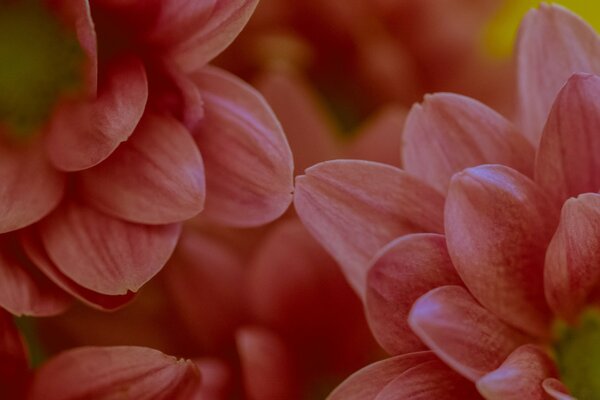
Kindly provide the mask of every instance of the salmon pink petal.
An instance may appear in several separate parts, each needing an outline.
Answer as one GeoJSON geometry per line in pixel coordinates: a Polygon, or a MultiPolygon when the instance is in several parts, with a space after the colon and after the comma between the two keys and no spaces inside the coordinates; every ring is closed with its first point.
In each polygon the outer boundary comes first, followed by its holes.
{"type": "MultiPolygon", "coordinates": [[[[201,27],[211,15],[216,5],[221,0],[205,0],[201,1],[179,0],[165,0],[158,2],[158,13],[154,26],[149,33],[148,39],[155,43],[165,45],[173,45],[183,40],[198,31],[198,27],[201,27]]],[[[143,4],[145,1],[139,1],[138,4],[143,4]]]]}
{"type": "Polygon", "coordinates": [[[62,104],[54,114],[45,138],[46,149],[53,165],[62,170],[71,171],[83,170],[99,163],[105,159],[124,141],[131,135],[143,114],[148,96],[148,85],[143,62],[136,58],[125,58],[117,61],[108,67],[105,75],[99,84],[97,98],[89,102],[72,102],[62,104]]]}
{"type": "Polygon", "coordinates": [[[383,348],[390,354],[402,354],[426,348],[408,325],[407,318],[414,301],[432,289],[445,285],[463,285],[448,255],[444,236],[436,234],[410,234],[397,239],[385,246],[378,254],[369,270],[367,281],[366,310],[369,323],[374,336],[383,348]]]}
{"type": "Polygon", "coordinates": [[[131,223],[113,218],[86,206],[75,203],[70,203],[58,209],[41,223],[39,229],[41,239],[49,257],[63,273],[83,287],[106,295],[122,295],[130,291],[135,292],[162,268],[173,251],[180,233],[180,225],[160,225],[152,226],[131,223]]]}
{"type": "Polygon", "coordinates": [[[582,74],[575,74],[568,81],[558,95],[553,105],[540,142],[536,162],[536,181],[551,194],[557,204],[561,204],[568,198],[586,192],[597,192],[600,188],[600,161],[597,156],[600,151],[600,138],[597,134],[600,130],[600,100],[597,95],[600,90],[600,77],[582,74]]]}
{"type": "Polygon", "coordinates": [[[27,350],[23,339],[14,323],[11,315],[0,308],[0,394],[3,398],[12,399],[20,399],[25,398],[26,387],[29,376],[29,366],[27,350]]]}
{"type": "Polygon", "coordinates": [[[58,314],[66,310],[71,302],[69,296],[45,278],[29,261],[23,251],[17,238],[10,235],[1,235],[0,240],[0,306],[15,315],[48,316],[58,314]]]}
{"type": "Polygon", "coordinates": [[[38,221],[52,210],[60,201],[63,195],[65,179],[63,174],[55,170],[47,161],[40,146],[33,144],[29,146],[11,147],[7,145],[0,144],[0,198],[0,233],[12,231],[26,226],[38,221]]]}
{"type": "Polygon", "coordinates": [[[244,386],[248,400],[275,400],[300,398],[293,368],[293,361],[289,352],[284,343],[273,333],[260,327],[244,327],[237,332],[237,344],[242,370],[244,386]]]}
{"type": "Polygon", "coordinates": [[[530,339],[516,330],[507,325],[490,312],[479,305],[476,301],[464,288],[457,286],[442,286],[427,293],[416,301],[409,315],[409,324],[420,339],[444,361],[456,371],[472,381],[477,381],[480,377],[497,368],[514,349],[530,339]]]}
{"type": "Polygon", "coordinates": [[[559,380],[555,378],[548,378],[543,381],[542,386],[544,390],[552,399],[559,400],[577,400],[568,394],[569,392],[565,385],[559,380]]]}
{"type": "MultiPolygon", "coordinates": [[[[203,67],[226,48],[235,38],[243,28],[252,14],[258,3],[258,0],[216,0],[211,14],[202,26],[196,26],[192,35],[186,35],[185,39],[173,46],[167,59],[174,59],[185,72],[194,72],[203,67]]],[[[173,20],[167,23],[172,24],[173,20]]]]}
{"type": "Polygon", "coordinates": [[[452,175],[468,167],[495,163],[509,166],[528,176],[533,176],[534,149],[521,134],[515,130],[511,123],[502,116],[478,101],[459,95],[448,93],[439,93],[426,96],[422,104],[413,106],[407,118],[403,135],[403,160],[406,171],[422,179],[443,193],[446,192],[452,175]]]}
{"type": "Polygon", "coordinates": [[[439,232],[443,231],[442,220],[443,197],[439,193],[401,170],[388,165],[365,161],[336,160],[318,164],[306,170],[306,175],[297,178],[294,202],[296,210],[300,218],[309,231],[340,264],[350,284],[361,297],[365,295],[367,269],[372,258],[383,246],[399,236],[415,232],[439,232]]]}
{"type": "Polygon", "coordinates": [[[30,395],[32,399],[58,400],[75,399],[114,399],[122,397],[125,392],[127,397],[140,400],[177,399],[191,398],[200,386],[200,374],[194,363],[190,361],[179,360],[153,349],[130,346],[119,346],[115,347],[81,347],[64,352],[51,359],[38,369],[32,382],[30,395]]]}
{"type": "Polygon", "coordinates": [[[600,74],[600,40],[594,30],[579,17],[560,6],[541,4],[539,9],[530,11],[524,18],[518,35],[517,50],[518,87],[520,123],[524,133],[533,144],[537,146],[545,122],[553,102],[560,89],[573,73],[582,72],[600,74]]]}
{"type": "Polygon", "coordinates": [[[549,377],[556,377],[558,373],[553,361],[543,349],[533,345],[525,345],[516,349],[499,368],[487,374],[477,381],[477,387],[479,391],[487,400],[519,400],[523,399],[534,400],[543,400],[547,399],[546,394],[542,386],[542,382],[549,377]]]}
{"type": "Polygon", "coordinates": [[[41,241],[37,232],[33,229],[28,229],[21,232],[21,243],[27,255],[38,268],[56,285],[71,295],[92,307],[104,310],[114,310],[123,306],[133,299],[135,295],[132,291],[122,295],[105,295],[83,287],[78,284],[63,273],[58,268],[49,257],[41,241]]]}
{"type": "Polygon", "coordinates": [[[431,361],[435,361],[436,359],[433,353],[427,351],[401,355],[386,359],[367,366],[353,374],[338,386],[329,396],[326,400],[375,400],[383,388],[399,376],[404,372],[422,364],[426,364],[431,361]]]}
{"type": "Polygon", "coordinates": [[[418,365],[406,371],[387,385],[377,396],[374,400],[396,400],[400,399],[421,400],[454,400],[458,399],[465,400],[478,400],[483,399],[478,393],[474,384],[458,374],[442,362],[438,360],[432,360],[418,365]]]}
{"type": "Polygon", "coordinates": [[[292,156],[284,134],[275,116],[264,100],[255,90],[230,74],[215,68],[205,68],[195,74],[193,78],[200,88],[205,102],[205,117],[195,135],[195,139],[204,158],[206,173],[207,196],[204,214],[227,225],[242,227],[261,225],[279,217],[288,207],[291,201],[293,165],[292,156]]]}
{"type": "Polygon", "coordinates": [[[337,144],[335,140],[338,133],[335,125],[324,106],[319,101],[318,95],[305,79],[297,73],[293,73],[286,69],[274,71],[269,71],[263,74],[254,85],[260,91],[274,111],[284,130],[293,153],[296,171],[302,171],[315,163],[330,159],[337,158],[337,144]]]}
{"type": "Polygon", "coordinates": [[[134,222],[150,224],[163,224],[186,220],[198,214],[203,208],[205,192],[204,172],[202,159],[192,137],[182,124],[172,118],[147,114],[141,121],[132,137],[118,148],[107,160],[95,167],[82,172],[80,176],[81,187],[86,201],[105,213],[134,222]]]}
{"type": "Polygon", "coordinates": [[[479,302],[506,322],[533,335],[547,336],[551,316],[544,296],[543,275],[545,249],[551,238],[557,221],[556,212],[545,195],[530,179],[507,167],[496,165],[488,165],[468,169],[454,176],[451,182],[445,208],[445,227],[449,253],[456,268],[469,290],[479,302]]]}
{"type": "Polygon", "coordinates": [[[600,280],[600,272],[598,268],[600,261],[600,255],[597,250],[600,245],[600,195],[593,193],[589,193],[570,199],[563,206],[560,223],[546,253],[546,261],[544,275],[546,295],[549,304],[553,311],[564,318],[573,321],[585,305],[589,295],[597,288],[600,280]]]}

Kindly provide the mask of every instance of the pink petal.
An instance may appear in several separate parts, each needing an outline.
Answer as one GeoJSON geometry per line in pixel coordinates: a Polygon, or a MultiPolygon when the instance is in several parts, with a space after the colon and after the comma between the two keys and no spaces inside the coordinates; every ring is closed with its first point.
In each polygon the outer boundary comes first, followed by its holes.
{"type": "Polygon", "coordinates": [[[226,48],[230,44],[243,28],[252,14],[259,0],[217,0],[210,16],[203,26],[197,26],[193,35],[189,36],[174,46],[168,59],[174,59],[184,71],[189,72],[196,71],[204,66],[226,48]]]}
{"type": "MultiPolygon", "coordinates": [[[[179,0],[158,1],[158,11],[154,27],[149,33],[148,39],[152,42],[163,45],[172,45],[184,40],[194,34],[202,25],[206,24],[207,20],[213,13],[215,7],[219,0],[205,0],[201,1],[179,0]]],[[[139,5],[145,2],[137,0],[139,5]]]]}
{"type": "Polygon", "coordinates": [[[564,384],[559,380],[555,378],[548,378],[543,381],[542,386],[544,390],[552,399],[559,400],[577,400],[568,394],[568,390],[564,384]]]}
{"type": "Polygon", "coordinates": [[[418,365],[404,372],[388,384],[377,396],[374,400],[396,400],[400,399],[421,400],[477,400],[482,398],[478,393],[473,383],[465,379],[439,360],[432,360],[418,365]]]}
{"type": "Polygon", "coordinates": [[[571,75],[576,72],[600,73],[600,41],[593,29],[579,17],[560,6],[541,4],[539,9],[530,11],[524,18],[519,33],[517,49],[518,86],[520,123],[526,136],[534,145],[538,144],[544,124],[557,93],[571,75]]]}
{"type": "Polygon", "coordinates": [[[114,296],[101,294],[85,288],[81,286],[63,273],[58,268],[49,257],[36,231],[31,228],[21,233],[21,243],[27,255],[32,261],[52,282],[71,295],[92,307],[98,308],[104,310],[114,310],[121,307],[133,299],[135,294],[131,292],[121,295],[114,296]]]}
{"type": "Polygon", "coordinates": [[[285,345],[275,334],[258,327],[245,327],[237,332],[237,344],[242,370],[244,386],[248,400],[275,400],[299,398],[298,390],[291,357],[285,345]]]}
{"type": "Polygon", "coordinates": [[[70,297],[49,281],[35,269],[24,253],[17,238],[11,235],[1,235],[0,240],[0,306],[15,315],[49,316],[61,313],[67,309],[71,302],[70,297]]]}
{"type": "Polygon", "coordinates": [[[383,246],[399,236],[414,232],[442,232],[442,218],[443,197],[431,188],[399,169],[387,165],[364,161],[337,160],[318,164],[306,170],[306,175],[297,178],[294,204],[300,218],[310,232],[336,260],[341,266],[350,284],[361,297],[365,294],[367,269],[372,258],[383,246]]]}
{"type": "Polygon", "coordinates": [[[468,169],[454,176],[450,185],[445,211],[445,227],[449,253],[456,268],[469,290],[479,302],[506,322],[531,334],[544,337],[548,335],[548,326],[551,316],[545,300],[543,284],[544,253],[556,225],[556,213],[543,193],[530,179],[507,167],[496,165],[490,165],[468,169]]]}
{"type": "Polygon", "coordinates": [[[29,377],[29,366],[27,350],[23,339],[14,323],[12,316],[0,308],[0,395],[8,399],[18,399],[25,398],[26,385],[29,377]]]}
{"type": "Polygon", "coordinates": [[[58,209],[41,223],[39,229],[41,239],[50,259],[55,263],[59,270],[81,286],[103,294],[114,295],[122,295],[130,291],[135,292],[162,268],[173,251],[180,233],[180,225],[158,225],[154,226],[135,224],[110,217],[91,208],[75,203],[71,203],[58,209]]]}
{"type": "Polygon", "coordinates": [[[502,116],[478,101],[459,95],[447,93],[441,93],[427,96],[422,104],[414,105],[407,118],[403,136],[404,141],[403,154],[404,166],[407,172],[419,177],[443,193],[447,191],[450,179],[453,174],[466,168],[484,164],[498,163],[509,166],[529,176],[533,176],[533,148],[521,134],[515,130],[511,123],[502,116]]]}
{"type": "Polygon", "coordinates": [[[447,251],[445,239],[441,234],[410,234],[392,241],[379,252],[369,270],[367,281],[366,311],[370,327],[375,337],[383,348],[390,354],[402,354],[425,349],[425,347],[408,325],[408,314],[415,300],[432,289],[445,285],[462,285],[462,282],[453,266],[447,251]]]}
{"type": "Polygon", "coordinates": [[[228,246],[209,236],[184,228],[176,252],[163,273],[167,291],[173,303],[175,311],[181,318],[196,342],[207,348],[221,348],[232,343],[234,330],[245,317],[246,309],[242,295],[245,273],[243,260],[228,246]]]}
{"type": "Polygon", "coordinates": [[[219,359],[207,358],[193,360],[194,361],[200,372],[202,382],[198,397],[196,400],[219,400],[226,399],[231,397],[231,391],[233,384],[232,372],[226,363],[219,359]]]}
{"type": "Polygon", "coordinates": [[[365,122],[354,135],[355,139],[349,146],[346,151],[346,158],[374,161],[384,163],[395,166],[400,166],[401,150],[401,134],[406,118],[407,112],[403,107],[395,106],[389,106],[379,111],[365,122]]]}
{"type": "Polygon", "coordinates": [[[230,74],[215,68],[205,68],[195,74],[193,78],[200,88],[205,102],[205,117],[194,137],[204,158],[206,171],[207,199],[204,213],[209,217],[228,225],[243,227],[261,225],[279,217],[288,207],[291,201],[293,160],[291,153],[283,132],[273,113],[260,95],[250,87],[230,74]]]}
{"type": "Polygon", "coordinates": [[[286,69],[265,72],[254,85],[260,91],[274,111],[284,130],[294,156],[295,170],[299,172],[318,162],[330,159],[337,158],[337,148],[336,138],[339,134],[335,125],[315,91],[303,77],[286,69]]]}
{"type": "Polygon", "coordinates": [[[122,145],[103,163],[80,174],[83,193],[87,202],[105,213],[134,222],[150,224],[163,224],[186,220],[198,214],[203,208],[205,192],[204,173],[202,159],[192,137],[182,124],[173,118],[147,114],[141,121],[132,137],[122,145]]]}
{"type": "Polygon", "coordinates": [[[63,174],[55,170],[47,161],[40,146],[36,143],[14,147],[4,144],[0,144],[0,190],[0,233],[16,230],[38,221],[52,210],[60,201],[63,195],[65,178],[63,174]]]}
{"type": "Polygon", "coordinates": [[[189,399],[199,388],[201,379],[197,367],[190,361],[179,360],[153,349],[129,346],[117,347],[81,347],[61,353],[44,364],[35,374],[30,393],[31,399],[57,400],[76,399],[117,399],[125,394],[129,398],[142,400],[143,399],[189,399]]]}
{"type": "Polygon", "coordinates": [[[557,376],[557,371],[553,361],[547,353],[543,349],[533,345],[525,345],[516,349],[499,368],[487,374],[477,381],[477,387],[487,400],[519,400],[523,399],[534,400],[543,400],[547,399],[546,394],[542,387],[542,382],[547,378],[557,376]]]}
{"type": "Polygon", "coordinates": [[[589,295],[597,288],[600,281],[600,272],[598,268],[600,261],[600,255],[597,250],[600,245],[600,195],[593,193],[580,195],[577,199],[571,198],[563,206],[560,223],[546,253],[546,261],[544,273],[546,296],[549,304],[553,311],[562,317],[572,321],[579,313],[586,304],[589,295]]]}
{"type": "Polygon", "coordinates": [[[124,141],[131,135],[143,114],[148,96],[148,85],[143,62],[136,58],[126,58],[116,61],[108,67],[104,78],[100,81],[97,98],[89,102],[74,102],[62,104],[55,112],[45,139],[46,148],[52,164],[61,170],[70,171],[83,170],[99,163],[105,159],[124,141]]]}
{"type": "Polygon", "coordinates": [[[444,361],[456,371],[472,381],[476,381],[482,376],[499,367],[509,354],[520,345],[530,340],[521,333],[507,325],[490,312],[479,305],[476,301],[464,288],[456,286],[442,286],[427,293],[416,301],[409,316],[409,324],[420,339],[444,361]]]}
{"type": "Polygon", "coordinates": [[[353,374],[343,382],[329,395],[328,400],[374,400],[384,387],[405,372],[419,365],[427,363],[436,359],[432,352],[419,352],[396,356],[369,365],[353,374]]]}
{"type": "Polygon", "coordinates": [[[549,192],[557,204],[562,204],[567,198],[586,192],[597,192],[600,188],[600,162],[596,156],[600,151],[600,139],[597,134],[600,129],[600,100],[597,95],[600,90],[600,77],[591,75],[577,74],[571,77],[559,93],[553,105],[540,142],[536,162],[536,181],[549,192]]]}

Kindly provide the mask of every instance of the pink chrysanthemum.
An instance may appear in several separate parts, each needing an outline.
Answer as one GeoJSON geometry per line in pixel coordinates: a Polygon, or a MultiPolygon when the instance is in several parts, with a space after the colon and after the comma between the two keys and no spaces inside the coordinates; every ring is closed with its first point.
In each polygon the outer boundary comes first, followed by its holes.
{"type": "Polygon", "coordinates": [[[600,76],[600,40],[582,20],[558,6],[543,6],[525,16],[518,41],[519,129],[490,109],[474,100],[451,94],[434,94],[411,110],[405,127],[403,153],[404,171],[372,162],[336,161],[313,166],[297,182],[295,204],[302,221],[340,263],[350,282],[364,301],[371,328],[381,345],[394,357],[370,366],[352,376],[331,395],[332,399],[434,398],[439,399],[570,399],[569,391],[579,399],[596,399],[600,394],[598,375],[600,368],[600,315],[597,310],[600,276],[598,271],[600,224],[600,167],[596,155],[600,150],[600,76]]]}
{"type": "Polygon", "coordinates": [[[201,212],[218,221],[233,226],[251,226],[268,222],[283,213],[291,199],[292,164],[290,150],[278,122],[260,95],[240,80],[206,64],[231,42],[247,21],[258,1],[252,0],[152,1],[76,0],[27,0],[3,2],[0,8],[0,124],[0,255],[0,306],[15,314],[48,315],[62,311],[69,300],[55,285],[93,306],[110,309],[120,306],[163,266],[178,241],[179,223],[201,212]],[[53,283],[34,270],[38,267],[53,283]]]}

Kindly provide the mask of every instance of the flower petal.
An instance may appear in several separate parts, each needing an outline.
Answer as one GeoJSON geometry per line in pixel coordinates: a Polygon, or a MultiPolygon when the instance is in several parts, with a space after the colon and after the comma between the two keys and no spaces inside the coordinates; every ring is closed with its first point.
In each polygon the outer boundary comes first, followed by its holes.
{"type": "Polygon", "coordinates": [[[66,310],[71,303],[70,297],[49,281],[35,269],[24,253],[17,238],[12,235],[1,235],[0,240],[0,306],[14,315],[49,316],[58,314],[66,310]]]}
{"type": "Polygon", "coordinates": [[[536,181],[551,194],[552,198],[560,205],[568,198],[586,192],[597,192],[600,188],[600,161],[596,157],[600,150],[600,139],[597,134],[600,129],[600,100],[597,95],[600,90],[600,77],[582,74],[574,74],[559,93],[553,105],[540,142],[536,162],[536,181]]]}
{"type": "Polygon", "coordinates": [[[489,165],[468,169],[454,176],[451,182],[445,209],[445,227],[449,253],[456,268],[469,290],[478,301],[506,322],[533,335],[544,337],[548,335],[548,326],[551,316],[545,300],[543,284],[544,253],[556,225],[555,210],[543,193],[530,179],[507,167],[496,165],[489,165]]]}
{"type": "Polygon", "coordinates": [[[190,133],[176,120],[172,118],[146,114],[129,140],[123,144],[103,163],[80,174],[83,193],[87,202],[105,213],[134,222],[150,224],[164,224],[186,220],[198,214],[203,208],[205,192],[204,173],[202,159],[190,133]]]}
{"type": "Polygon", "coordinates": [[[153,400],[158,399],[190,398],[200,387],[200,374],[194,363],[177,359],[152,349],[132,346],[118,346],[116,347],[82,347],[64,352],[51,359],[37,371],[32,382],[30,395],[32,399],[61,400],[78,398],[95,399],[120,398],[125,392],[128,398],[153,400]]]}
{"type": "Polygon", "coordinates": [[[16,147],[0,144],[0,198],[0,233],[10,232],[26,226],[38,221],[52,210],[60,201],[63,195],[65,179],[64,174],[58,172],[48,163],[40,146],[33,144],[16,147]]]}
{"type": "Polygon", "coordinates": [[[503,363],[499,368],[487,374],[477,381],[477,387],[487,400],[519,400],[523,399],[534,400],[546,400],[546,394],[542,387],[542,382],[547,378],[552,377],[556,377],[558,372],[553,361],[543,349],[533,345],[525,345],[516,349],[503,363]]]}
{"type": "Polygon", "coordinates": [[[439,93],[426,96],[422,104],[413,106],[407,118],[403,135],[404,144],[403,149],[404,166],[407,172],[419,177],[443,193],[447,191],[450,179],[453,174],[466,168],[484,164],[503,164],[515,169],[528,176],[533,176],[534,149],[521,134],[515,130],[511,123],[502,116],[478,101],[459,95],[448,93],[439,93]]]}
{"type": "Polygon", "coordinates": [[[135,292],[162,268],[173,251],[180,233],[180,225],[160,225],[154,226],[135,224],[110,217],[91,208],[75,203],[70,203],[58,209],[41,223],[39,229],[41,239],[49,257],[63,273],[83,287],[107,295],[122,295],[130,291],[135,292]]]}
{"type": "Polygon", "coordinates": [[[167,59],[174,59],[184,71],[189,72],[196,71],[204,66],[228,46],[235,38],[243,28],[252,14],[258,3],[258,0],[217,0],[210,16],[201,27],[196,27],[194,35],[187,35],[185,39],[174,46],[167,59]]]}
{"type": "Polygon", "coordinates": [[[436,360],[434,353],[426,351],[401,355],[390,358],[371,364],[356,372],[339,385],[329,396],[326,400],[375,400],[377,396],[386,385],[394,380],[404,372],[419,365],[436,360]]]}
{"type": "Polygon", "coordinates": [[[107,70],[104,78],[100,81],[97,98],[89,102],[76,102],[64,103],[55,111],[45,138],[45,143],[50,161],[59,169],[66,171],[74,171],[86,169],[99,163],[105,159],[124,141],[132,134],[144,112],[148,95],[148,85],[143,62],[136,58],[126,58],[114,62],[107,70]]]}
{"type": "Polygon", "coordinates": [[[259,327],[244,327],[237,332],[237,344],[242,370],[244,386],[248,400],[274,400],[299,398],[299,394],[291,357],[285,345],[274,333],[259,327]]]}
{"type": "Polygon", "coordinates": [[[212,68],[205,68],[193,75],[193,79],[199,86],[205,102],[205,117],[195,135],[195,139],[204,158],[206,173],[207,196],[204,214],[224,224],[241,227],[261,225],[279,217],[288,207],[291,201],[293,164],[291,153],[283,132],[273,113],[260,95],[250,87],[235,77],[221,70],[212,68]]]}
{"type": "Polygon", "coordinates": [[[306,175],[297,178],[294,204],[300,218],[309,231],[338,262],[350,284],[361,297],[365,295],[367,269],[372,258],[383,246],[399,236],[415,232],[442,232],[442,217],[443,197],[434,190],[399,169],[387,165],[365,161],[336,160],[318,164],[306,170],[306,175]]]}
{"type": "Polygon", "coordinates": [[[600,245],[600,195],[593,193],[589,193],[567,200],[563,207],[561,215],[561,221],[547,250],[544,274],[546,297],[550,306],[555,313],[564,318],[573,321],[585,305],[589,295],[597,288],[600,281],[600,272],[598,268],[600,261],[600,255],[597,250],[600,245]]]}
{"type": "Polygon", "coordinates": [[[200,372],[202,381],[198,400],[218,400],[231,398],[231,391],[233,384],[233,378],[229,366],[222,360],[214,358],[203,358],[199,359],[195,359],[194,361],[200,372]]]}
{"type": "Polygon", "coordinates": [[[422,400],[454,400],[458,399],[465,400],[477,400],[482,399],[478,393],[473,383],[467,380],[455,372],[442,362],[438,360],[432,360],[418,365],[404,372],[398,377],[385,386],[374,400],[395,400],[399,399],[422,400]]]}
{"type": "Polygon", "coordinates": [[[517,53],[519,115],[520,125],[528,139],[537,147],[544,124],[557,93],[571,75],[577,72],[600,73],[600,41],[593,29],[579,17],[560,6],[541,4],[539,9],[530,11],[523,19],[518,36],[517,53]]]}
{"type": "Polygon", "coordinates": [[[427,293],[416,301],[409,315],[409,324],[420,339],[444,361],[456,371],[472,381],[476,381],[482,376],[499,367],[509,354],[520,345],[531,340],[516,330],[507,325],[487,310],[479,305],[476,301],[464,288],[457,286],[442,286],[427,293]]]}
{"type": "Polygon", "coordinates": [[[443,285],[462,285],[462,282],[453,266],[447,251],[445,239],[441,234],[410,234],[397,239],[385,246],[378,254],[369,270],[367,281],[366,311],[370,327],[375,337],[383,348],[390,354],[402,354],[426,349],[419,338],[413,333],[408,324],[408,314],[415,300],[430,290],[443,285]]]}
{"type": "Polygon", "coordinates": [[[559,400],[577,400],[568,394],[568,390],[564,384],[559,380],[555,378],[548,378],[543,381],[542,386],[544,390],[552,399],[559,400]]]}
{"type": "Polygon", "coordinates": [[[24,341],[13,321],[12,316],[0,308],[0,394],[3,398],[10,399],[19,399],[24,398],[30,371],[26,346],[24,341]]]}

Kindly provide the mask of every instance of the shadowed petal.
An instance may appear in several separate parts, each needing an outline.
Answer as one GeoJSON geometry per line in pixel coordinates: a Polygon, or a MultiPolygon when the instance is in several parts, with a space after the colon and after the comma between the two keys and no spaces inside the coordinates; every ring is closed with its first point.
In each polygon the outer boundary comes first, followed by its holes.
{"type": "Polygon", "coordinates": [[[415,300],[430,290],[443,285],[463,285],[453,266],[447,251],[444,236],[436,234],[410,234],[395,240],[383,248],[377,255],[373,264],[369,270],[367,282],[366,311],[370,327],[375,337],[384,349],[391,354],[402,354],[425,349],[419,338],[413,333],[408,324],[408,314],[415,300]]]}
{"type": "Polygon", "coordinates": [[[546,394],[542,386],[542,382],[547,378],[552,377],[556,377],[558,372],[553,361],[543,349],[533,345],[525,345],[516,349],[499,368],[487,374],[477,381],[477,389],[489,400],[519,400],[523,399],[534,400],[546,400],[546,394]]]}
{"type": "Polygon", "coordinates": [[[80,176],[85,200],[105,213],[134,222],[150,224],[162,224],[176,222],[188,219],[196,215],[202,210],[205,193],[204,170],[201,156],[190,133],[175,118],[147,115],[141,121],[132,137],[118,148],[107,160],[95,167],[82,172],[80,176]]]}
{"type": "Polygon", "coordinates": [[[568,390],[564,384],[559,380],[555,378],[548,378],[543,381],[542,386],[544,390],[552,399],[559,400],[577,400],[568,394],[568,390]]]}
{"type": "Polygon", "coordinates": [[[32,399],[58,400],[76,399],[116,399],[126,394],[127,398],[154,400],[180,399],[191,398],[192,394],[198,391],[200,384],[200,374],[193,362],[180,360],[149,348],[129,346],[120,346],[116,347],[81,347],[61,353],[44,364],[36,373],[33,380],[30,394],[32,399]]]}
{"type": "Polygon", "coordinates": [[[415,232],[442,232],[442,219],[443,197],[434,190],[399,169],[387,165],[364,161],[336,160],[318,164],[306,170],[306,175],[297,178],[294,204],[300,218],[309,231],[337,261],[341,266],[350,284],[361,297],[365,295],[367,269],[372,258],[383,246],[399,236],[415,232]]]}
{"type": "Polygon", "coordinates": [[[196,26],[193,35],[187,35],[186,39],[176,44],[170,52],[169,59],[174,59],[184,71],[189,72],[196,71],[204,66],[228,46],[244,27],[256,7],[258,0],[217,0],[208,19],[200,26],[196,26]]]}
{"type": "Polygon", "coordinates": [[[458,399],[463,400],[478,400],[483,398],[478,393],[473,383],[465,379],[439,360],[432,360],[418,365],[404,372],[398,377],[389,383],[377,396],[374,400],[396,400],[400,399],[421,400],[454,400],[458,399]]]}
{"type": "Polygon", "coordinates": [[[600,188],[600,161],[597,156],[600,152],[600,138],[597,134],[600,130],[600,99],[597,95],[600,91],[600,77],[583,74],[576,74],[570,78],[558,95],[553,105],[540,142],[536,162],[536,182],[550,193],[557,204],[561,204],[568,198],[586,192],[597,192],[600,188]]]}
{"type": "Polygon", "coordinates": [[[407,172],[419,177],[443,193],[446,192],[452,175],[468,167],[495,163],[509,166],[528,176],[533,176],[533,148],[521,134],[515,130],[511,123],[502,116],[478,101],[459,95],[447,93],[440,93],[425,97],[423,103],[414,105],[408,115],[403,134],[403,164],[407,172]]]}
{"type": "Polygon", "coordinates": [[[588,297],[598,286],[600,278],[600,271],[597,267],[600,263],[600,255],[598,251],[600,244],[600,195],[593,193],[589,193],[580,196],[576,199],[570,199],[564,204],[561,215],[561,221],[547,250],[544,276],[546,296],[549,304],[553,311],[562,317],[572,321],[585,305],[588,297]]]}
{"type": "Polygon", "coordinates": [[[226,363],[220,359],[206,358],[202,358],[193,360],[201,373],[201,387],[199,390],[199,398],[196,400],[220,400],[230,398],[233,384],[232,372],[226,363]]]}
{"type": "Polygon", "coordinates": [[[290,353],[283,342],[274,334],[262,328],[256,327],[246,327],[239,330],[237,334],[237,344],[242,370],[244,386],[247,398],[251,400],[274,400],[298,398],[299,394],[290,353]]]}
{"type": "Polygon", "coordinates": [[[224,224],[241,227],[261,225],[279,217],[291,203],[293,162],[291,153],[283,132],[275,116],[261,96],[252,88],[233,76],[221,70],[212,67],[203,69],[194,75],[193,80],[199,85],[205,104],[205,116],[195,134],[195,139],[204,159],[206,172],[207,197],[204,214],[224,224]]]}
{"type": "Polygon", "coordinates": [[[135,292],[161,269],[173,251],[180,233],[180,225],[162,225],[152,226],[131,223],[110,217],[91,208],[75,203],[71,203],[57,210],[40,224],[39,230],[41,239],[50,258],[62,272],[80,285],[100,293],[111,295],[121,295],[131,291],[135,292]]]}
{"type": "Polygon", "coordinates": [[[479,305],[475,300],[464,288],[456,286],[443,286],[429,292],[416,301],[409,315],[409,324],[420,339],[444,361],[459,373],[472,381],[476,381],[483,375],[499,367],[509,354],[517,347],[530,339],[507,325],[487,310],[479,305]]]}
{"type": "Polygon", "coordinates": [[[0,308],[0,397],[8,399],[20,399],[24,398],[27,383],[29,376],[29,366],[27,350],[23,339],[14,323],[12,316],[0,308]]]}
{"type": "Polygon", "coordinates": [[[63,195],[65,178],[63,174],[55,170],[48,162],[41,148],[36,144],[14,147],[10,147],[4,144],[0,144],[0,201],[0,233],[12,231],[26,226],[38,221],[52,210],[59,202],[63,195]]]}
{"type": "Polygon", "coordinates": [[[327,400],[375,400],[377,396],[383,388],[406,371],[419,365],[437,360],[432,352],[418,352],[398,356],[390,358],[371,364],[356,372],[339,385],[328,397],[327,400]]]}
{"type": "Polygon", "coordinates": [[[600,73],[600,41],[595,31],[579,17],[560,6],[541,4],[539,9],[530,11],[523,19],[518,36],[517,55],[519,110],[520,125],[530,141],[537,147],[544,124],[557,93],[571,75],[576,72],[600,73]]]}
{"type": "Polygon", "coordinates": [[[63,103],[55,112],[45,139],[46,148],[52,164],[61,170],[70,171],[83,170],[99,163],[108,157],[122,141],[126,140],[133,132],[144,112],[148,95],[148,85],[143,62],[136,58],[127,58],[114,62],[107,70],[104,79],[100,81],[97,98],[90,102],[63,103]]]}
{"type": "Polygon", "coordinates": [[[530,179],[507,167],[495,165],[489,165],[468,169],[454,176],[451,182],[445,208],[445,227],[449,253],[456,268],[468,289],[479,302],[506,322],[531,334],[544,337],[548,335],[548,326],[551,316],[545,300],[543,284],[544,253],[556,225],[556,213],[543,193],[530,179]]]}

